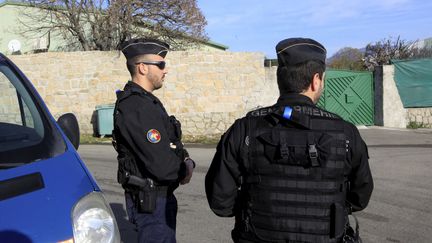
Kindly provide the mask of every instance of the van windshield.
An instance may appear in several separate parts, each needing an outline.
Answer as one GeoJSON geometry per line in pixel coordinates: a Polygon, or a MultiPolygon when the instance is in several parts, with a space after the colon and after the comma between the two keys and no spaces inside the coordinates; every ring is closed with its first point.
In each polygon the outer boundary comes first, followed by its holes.
{"type": "Polygon", "coordinates": [[[44,107],[37,102],[41,102],[27,86],[27,83],[14,71],[9,67],[8,63],[0,59],[0,169],[6,169],[15,167],[36,161],[53,157],[65,152],[66,146],[61,136],[54,126],[48,118],[44,107]]]}

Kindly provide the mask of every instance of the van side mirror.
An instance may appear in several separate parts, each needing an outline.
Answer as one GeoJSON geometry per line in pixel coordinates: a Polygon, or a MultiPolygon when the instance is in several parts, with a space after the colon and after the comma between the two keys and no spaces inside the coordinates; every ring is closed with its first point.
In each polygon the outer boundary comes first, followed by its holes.
{"type": "Polygon", "coordinates": [[[77,119],[75,115],[71,113],[66,113],[59,117],[57,121],[58,124],[75,148],[76,150],[79,147],[80,135],[79,127],[77,119]]]}

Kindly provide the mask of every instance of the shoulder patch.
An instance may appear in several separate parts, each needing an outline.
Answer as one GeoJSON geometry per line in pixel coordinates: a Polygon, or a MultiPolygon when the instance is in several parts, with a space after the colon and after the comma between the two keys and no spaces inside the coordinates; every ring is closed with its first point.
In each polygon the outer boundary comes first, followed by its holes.
{"type": "Polygon", "coordinates": [[[161,140],[161,136],[159,131],[155,129],[150,129],[147,133],[147,138],[150,143],[157,143],[161,140]]]}

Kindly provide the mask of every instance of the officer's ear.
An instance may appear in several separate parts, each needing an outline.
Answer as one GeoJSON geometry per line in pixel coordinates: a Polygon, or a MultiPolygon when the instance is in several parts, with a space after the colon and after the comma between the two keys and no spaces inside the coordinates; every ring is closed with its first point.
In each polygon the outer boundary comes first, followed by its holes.
{"type": "Polygon", "coordinates": [[[148,72],[148,65],[141,63],[140,62],[137,66],[137,72],[142,75],[146,75],[148,72]]]}
{"type": "Polygon", "coordinates": [[[315,92],[315,91],[319,91],[321,87],[323,81],[320,77],[319,73],[315,73],[313,76],[311,83],[311,90],[315,92]]]}

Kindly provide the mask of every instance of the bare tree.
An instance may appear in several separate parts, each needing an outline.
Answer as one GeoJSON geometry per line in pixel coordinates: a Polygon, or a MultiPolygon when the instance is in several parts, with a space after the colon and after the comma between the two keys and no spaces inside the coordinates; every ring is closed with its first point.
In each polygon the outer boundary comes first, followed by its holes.
{"type": "Polygon", "coordinates": [[[77,46],[86,51],[93,50],[115,50],[119,44],[131,38],[141,36],[163,39],[172,45],[173,49],[184,49],[186,44],[195,44],[208,40],[204,28],[207,23],[195,0],[25,0],[29,5],[21,14],[20,20],[23,27],[22,34],[43,36],[49,33],[55,33],[67,41],[70,47],[77,46]]]}
{"type": "Polygon", "coordinates": [[[390,64],[392,59],[411,59],[428,58],[432,57],[432,46],[427,46],[419,47],[418,41],[410,41],[402,40],[399,36],[394,41],[391,37],[378,42],[372,44],[368,44],[366,48],[365,54],[364,63],[368,70],[374,70],[375,66],[390,64]]]}
{"type": "Polygon", "coordinates": [[[413,57],[413,41],[408,41],[401,39],[399,35],[395,41],[392,37],[377,42],[373,44],[367,44],[365,54],[364,63],[368,70],[374,70],[375,66],[390,64],[392,59],[407,59],[413,57]]]}

